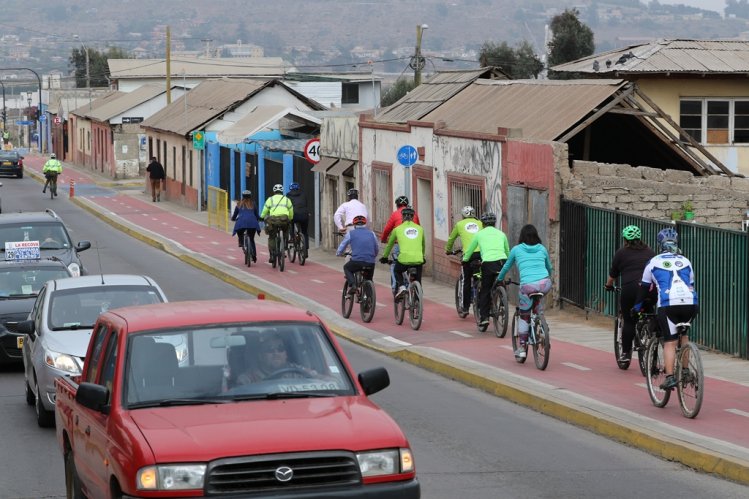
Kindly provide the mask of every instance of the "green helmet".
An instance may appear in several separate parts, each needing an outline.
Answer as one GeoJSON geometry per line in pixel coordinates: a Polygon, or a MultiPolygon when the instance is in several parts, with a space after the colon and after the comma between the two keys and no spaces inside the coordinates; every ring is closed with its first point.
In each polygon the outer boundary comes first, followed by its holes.
{"type": "Polygon", "coordinates": [[[641,239],[641,232],[640,228],[634,225],[629,225],[623,229],[622,233],[622,237],[626,240],[630,241],[634,240],[641,239]]]}

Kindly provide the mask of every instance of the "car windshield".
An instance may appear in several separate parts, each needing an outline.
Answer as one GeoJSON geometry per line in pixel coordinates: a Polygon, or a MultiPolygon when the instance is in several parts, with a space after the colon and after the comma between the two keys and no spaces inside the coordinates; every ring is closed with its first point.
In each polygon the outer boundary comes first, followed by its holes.
{"type": "Polygon", "coordinates": [[[51,250],[68,249],[73,246],[62,224],[58,223],[35,223],[33,224],[8,224],[0,226],[0,251],[5,251],[5,242],[24,241],[39,241],[41,250],[51,250]]]}
{"type": "Polygon", "coordinates": [[[0,269],[0,298],[33,296],[38,294],[43,284],[49,280],[69,277],[71,275],[66,268],[61,265],[52,267],[28,267],[20,266],[0,269]]]}
{"type": "Polygon", "coordinates": [[[0,160],[4,160],[17,161],[18,159],[18,153],[14,152],[4,151],[0,151],[0,160]]]}
{"type": "Polygon", "coordinates": [[[94,287],[76,288],[56,291],[51,294],[50,299],[48,323],[51,330],[79,329],[92,329],[99,315],[107,310],[121,307],[159,303],[163,301],[156,288],[149,286],[120,286],[111,285],[94,287]]]}
{"type": "Polygon", "coordinates": [[[131,409],[159,406],[214,403],[231,403],[237,401],[288,398],[329,397],[343,395],[354,395],[353,385],[347,371],[325,332],[318,324],[296,323],[270,323],[215,326],[167,331],[156,331],[135,335],[128,339],[126,370],[123,377],[125,384],[123,403],[131,409]]]}

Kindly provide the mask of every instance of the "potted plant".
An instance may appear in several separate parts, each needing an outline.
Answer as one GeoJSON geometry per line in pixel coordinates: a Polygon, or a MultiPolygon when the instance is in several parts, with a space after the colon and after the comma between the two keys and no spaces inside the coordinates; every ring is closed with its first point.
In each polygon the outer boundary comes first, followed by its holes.
{"type": "Polygon", "coordinates": [[[694,217],[693,204],[691,200],[686,200],[682,205],[682,210],[684,218],[684,220],[690,221],[694,219],[694,217]]]}

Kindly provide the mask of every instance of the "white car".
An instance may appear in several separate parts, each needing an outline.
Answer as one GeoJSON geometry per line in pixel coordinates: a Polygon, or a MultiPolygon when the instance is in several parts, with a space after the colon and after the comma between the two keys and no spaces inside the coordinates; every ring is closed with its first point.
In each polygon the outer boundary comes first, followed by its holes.
{"type": "Polygon", "coordinates": [[[27,320],[18,324],[18,332],[24,334],[22,353],[24,366],[26,399],[27,403],[35,406],[37,421],[40,427],[54,426],[55,387],[54,380],[59,376],[80,374],[92,331],[98,316],[107,310],[122,307],[167,302],[167,298],[156,282],[149,277],[140,275],[101,274],[52,280],[48,281],[41,290],[27,320]]]}

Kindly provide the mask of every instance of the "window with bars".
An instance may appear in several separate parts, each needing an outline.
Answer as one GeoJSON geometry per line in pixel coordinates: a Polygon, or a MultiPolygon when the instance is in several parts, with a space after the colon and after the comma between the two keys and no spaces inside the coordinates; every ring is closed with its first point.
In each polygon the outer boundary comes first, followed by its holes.
{"type": "Polygon", "coordinates": [[[391,169],[390,165],[377,166],[373,164],[372,168],[373,188],[373,213],[370,215],[372,219],[371,228],[377,232],[382,232],[391,212],[391,169]]]}
{"type": "Polygon", "coordinates": [[[461,211],[464,206],[471,206],[475,209],[477,218],[485,210],[484,178],[479,178],[448,175],[448,188],[450,193],[449,204],[449,212],[451,217],[450,226],[462,219],[461,211]]]}
{"type": "Polygon", "coordinates": [[[680,103],[680,126],[692,137],[698,142],[706,144],[734,144],[749,143],[749,100],[731,99],[682,99],[680,103]]]}

